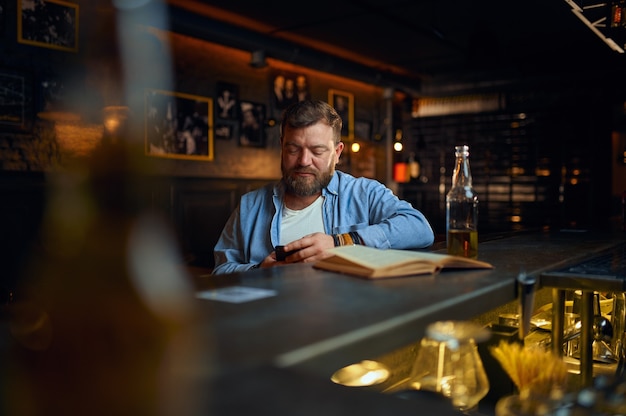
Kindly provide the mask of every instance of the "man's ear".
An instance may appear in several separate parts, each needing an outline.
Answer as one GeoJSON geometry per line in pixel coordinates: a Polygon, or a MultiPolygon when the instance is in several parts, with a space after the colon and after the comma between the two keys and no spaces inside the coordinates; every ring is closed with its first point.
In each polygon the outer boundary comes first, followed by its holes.
{"type": "Polygon", "coordinates": [[[343,142],[339,142],[336,146],[335,150],[336,154],[336,163],[338,163],[340,157],[345,145],[344,144],[343,142]]]}

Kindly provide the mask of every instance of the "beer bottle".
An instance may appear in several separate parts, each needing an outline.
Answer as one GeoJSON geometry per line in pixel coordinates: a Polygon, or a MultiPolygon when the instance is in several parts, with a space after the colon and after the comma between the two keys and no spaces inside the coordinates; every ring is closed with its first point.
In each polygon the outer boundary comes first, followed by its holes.
{"type": "Polygon", "coordinates": [[[452,186],[446,196],[446,215],[447,249],[448,254],[474,258],[478,258],[478,233],[477,229],[478,213],[478,198],[472,187],[472,178],[469,161],[469,145],[455,146],[455,165],[452,180],[452,186]]]}

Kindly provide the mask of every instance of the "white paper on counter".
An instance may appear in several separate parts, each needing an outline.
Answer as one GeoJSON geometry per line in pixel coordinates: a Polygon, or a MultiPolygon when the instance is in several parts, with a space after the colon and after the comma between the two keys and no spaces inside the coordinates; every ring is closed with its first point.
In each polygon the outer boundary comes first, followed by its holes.
{"type": "Polygon", "coordinates": [[[201,291],[196,293],[196,298],[220,301],[231,303],[241,303],[255,300],[270,297],[277,295],[277,291],[274,290],[257,288],[240,286],[233,286],[211,290],[201,291]]]}

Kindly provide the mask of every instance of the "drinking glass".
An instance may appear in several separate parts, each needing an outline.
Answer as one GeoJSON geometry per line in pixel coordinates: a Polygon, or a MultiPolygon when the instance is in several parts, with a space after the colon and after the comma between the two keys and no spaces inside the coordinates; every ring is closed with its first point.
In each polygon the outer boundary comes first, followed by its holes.
{"type": "Polygon", "coordinates": [[[489,387],[488,379],[478,352],[476,342],[485,341],[490,335],[489,330],[467,321],[440,321],[427,326],[426,335],[421,341],[416,360],[414,364],[409,383],[409,387],[413,389],[435,391],[450,399],[454,407],[462,411],[468,411],[476,408],[480,400],[488,393],[489,387]]]}

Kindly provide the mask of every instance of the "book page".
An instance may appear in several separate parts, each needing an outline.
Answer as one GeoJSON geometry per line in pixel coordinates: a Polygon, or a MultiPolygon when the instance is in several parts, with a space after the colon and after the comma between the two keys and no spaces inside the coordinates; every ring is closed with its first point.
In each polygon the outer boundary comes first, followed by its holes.
{"type": "MultiPolygon", "coordinates": [[[[429,253],[421,253],[402,250],[386,249],[380,249],[359,245],[343,246],[328,250],[337,256],[373,270],[391,266],[395,266],[409,262],[414,262],[418,259],[424,258],[420,255],[429,253]]],[[[424,260],[428,262],[433,260],[433,257],[426,256],[424,260]]]]}
{"type": "Polygon", "coordinates": [[[328,250],[335,255],[317,262],[315,267],[373,278],[380,277],[388,277],[414,274],[435,273],[445,268],[493,268],[489,263],[462,257],[436,253],[406,250],[388,249],[380,249],[359,245],[336,247],[328,250]]]}

